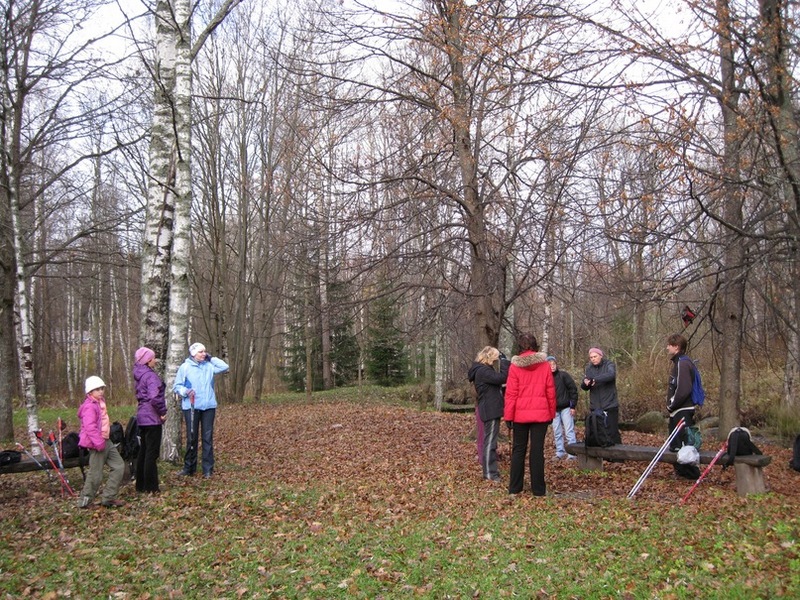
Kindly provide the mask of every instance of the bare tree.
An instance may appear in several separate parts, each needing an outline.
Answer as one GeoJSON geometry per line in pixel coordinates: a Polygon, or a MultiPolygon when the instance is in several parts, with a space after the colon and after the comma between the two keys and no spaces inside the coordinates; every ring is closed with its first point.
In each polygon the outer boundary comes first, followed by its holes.
{"type": "MultiPolygon", "coordinates": [[[[36,394],[34,320],[31,302],[33,279],[36,271],[83,238],[118,221],[119,215],[104,223],[80,223],[82,190],[68,183],[90,158],[109,153],[119,147],[119,140],[114,140],[104,147],[83,151],[75,147],[78,140],[89,138],[92,117],[114,113],[119,98],[113,94],[101,95],[102,101],[83,112],[74,111],[71,104],[110,74],[110,62],[95,58],[92,51],[110,32],[89,40],[78,33],[99,6],[98,2],[67,3],[56,0],[27,0],[7,5],[2,28],[2,124],[0,128],[3,150],[0,166],[0,187],[2,191],[2,273],[8,278],[3,285],[5,308],[13,283],[16,318],[16,354],[19,362],[20,388],[25,398],[31,443],[38,427],[38,403],[36,394]],[[70,231],[61,231],[57,237],[45,237],[44,232],[53,214],[59,214],[69,203],[70,231]],[[52,194],[61,201],[48,203],[45,196],[58,187],[66,193],[52,194]]],[[[0,428],[6,436],[10,436],[10,396],[14,388],[7,379],[0,382],[0,428]]],[[[0,348],[7,353],[11,347],[10,315],[3,309],[0,348]]]]}

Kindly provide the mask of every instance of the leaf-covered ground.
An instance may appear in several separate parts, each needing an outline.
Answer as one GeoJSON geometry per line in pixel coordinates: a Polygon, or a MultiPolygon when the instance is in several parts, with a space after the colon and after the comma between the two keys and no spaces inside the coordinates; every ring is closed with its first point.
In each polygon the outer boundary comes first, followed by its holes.
{"type": "MultiPolygon", "coordinates": [[[[555,461],[551,437],[547,444],[548,497],[507,496],[508,446],[501,460],[502,486],[482,481],[476,458],[472,415],[425,412],[401,406],[329,401],[273,406],[231,405],[219,409],[216,435],[217,471],[211,480],[177,478],[174,466],[162,465],[162,495],[138,497],[130,485],[121,492],[128,505],[118,510],[79,511],[40,473],[0,476],[0,587],[9,597],[142,598],[247,597],[270,598],[485,597],[596,598],[797,597],[800,592],[800,474],[789,469],[790,450],[774,446],[761,446],[774,460],[765,470],[769,494],[738,498],[733,469],[714,468],[683,508],[676,507],[692,483],[673,479],[671,465],[658,465],[633,502],[625,498],[646,465],[642,463],[608,464],[604,473],[580,472],[573,461],[555,461]]],[[[625,431],[624,442],[659,446],[661,438],[625,431]]],[[[80,476],[74,469],[68,474],[77,486],[80,476]]]]}

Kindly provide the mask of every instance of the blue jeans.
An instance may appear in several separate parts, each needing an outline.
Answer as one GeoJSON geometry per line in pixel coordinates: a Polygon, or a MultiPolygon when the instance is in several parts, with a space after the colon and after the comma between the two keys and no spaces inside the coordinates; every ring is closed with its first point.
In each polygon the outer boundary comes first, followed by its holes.
{"type": "Polygon", "coordinates": [[[571,414],[571,410],[568,406],[568,408],[557,410],[555,418],[552,423],[557,457],[562,458],[568,456],[565,447],[564,436],[566,436],[567,443],[576,443],[576,438],[574,428],[574,421],[571,414]]]}
{"type": "Polygon", "coordinates": [[[204,475],[210,475],[214,469],[213,434],[215,415],[215,409],[207,409],[205,410],[183,410],[187,435],[187,444],[184,465],[184,471],[189,474],[195,474],[197,466],[198,442],[202,437],[202,469],[204,475]],[[194,423],[192,423],[192,411],[194,415],[194,423]]]}

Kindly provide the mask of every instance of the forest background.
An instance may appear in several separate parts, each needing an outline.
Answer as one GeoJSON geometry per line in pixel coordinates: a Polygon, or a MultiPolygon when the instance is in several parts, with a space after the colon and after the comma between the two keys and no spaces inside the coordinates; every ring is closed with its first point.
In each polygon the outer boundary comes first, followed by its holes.
{"type": "MultiPolygon", "coordinates": [[[[168,386],[191,341],[200,341],[232,366],[218,388],[222,401],[261,400],[282,389],[321,390],[368,380],[386,385],[419,381],[437,406],[464,383],[466,368],[484,344],[512,353],[514,333],[529,330],[578,377],[589,346],[601,346],[618,365],[624,419],[663,405],[666,376],[665,336],[683,330],[703,371],[722,433],[735,424],[769,424],[786,433],[797,431],[800,356],[798,250],[800,190],[797,77],[797,4],[776,0],[540,3],[523,0],[302,1],[164,0],[121,3],[93,0],[2,0],[2,159],[0,169],[0,364],[15,366],[0,370],[0,440],[13,436],[12,409],[21,398],[27,408],[29,433],[36,430],[40,402],[78,405],[89,373],[105,378],[113,401],[130,402],[132,352],[143,343],[157,350],[168,386]]],[[[174,457],[179,412],[172,410],[163,454],[174,457]]]]}

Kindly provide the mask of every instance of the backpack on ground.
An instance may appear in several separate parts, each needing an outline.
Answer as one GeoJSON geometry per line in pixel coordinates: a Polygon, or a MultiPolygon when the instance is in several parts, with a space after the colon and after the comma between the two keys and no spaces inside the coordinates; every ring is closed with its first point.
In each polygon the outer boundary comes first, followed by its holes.
{"type": "Polygon", "coordinates": [[[79,434],[75,432],[70,432],[65,435],[61,442],[61,453],[62,459],[80,458],[78,465],[85,481],[86,476],[84,467],[88,464],[88,449],[79,447],[79,434]]]}
{"type": "Polygon", "coordinates": [[[728,457],[722,467],[728,467],[733,465],[736,456],[757,455],[763,454],[756,445],[752,441],[750,432],[747,428],[741,427],[735,427],[729,432],[727,440],[728,445],[727,452],[728,457]]]}
{"type": "Polygon", "coordinates": [[[61,442],[61,455],[63,459],[76,458],[80,457],[79,440],[79,434],[75,432],[70,432],[64,436],[61,442]]]}
{"type": "Polygon", "coordinates": [[[3,466],[20,462],[22,454],[16,450],[5,450],[0,452],[0,466],[3,466]]]}
{"type": "Polygon", "coordinates": [[[585,423],[585,446],[608,447],[614,445],[614,443],[608,423],[607,412],[598,409],[594,409],[587,415],[585,423]]]}
{"type": "Polygon", "coordinates": [[[123,459],[131,462],[137,458],[140,446],[139,430],[138,423],[136,416],[132,416],[127,423],[124,434],[124,439],[120,453],[123,459]]]}
{"type": "Polygon", "coordinates": [[[705,393],[700,372],[695,362],[687,356],[681,354],[680,359],[688,361],[692,364],[694,373],[691,396],[692,402],[695,406],[703,406],[705,398],[705,393]]]}
{"type": "Polygon", "coordinates": [[[794,439],[793,453],[793,457],[789,464],[791,468],[797,471],[800,471],[800,434],[794,439]]]}
{"type": "Polygon", "coordinates": [[[122,426],[120,422],[116,421],[111,424],[110,429],[110,433],[109,438],[111,442],[119,447],[121,452],[121,446],[125,439],[125,431],[122,426]]]}

